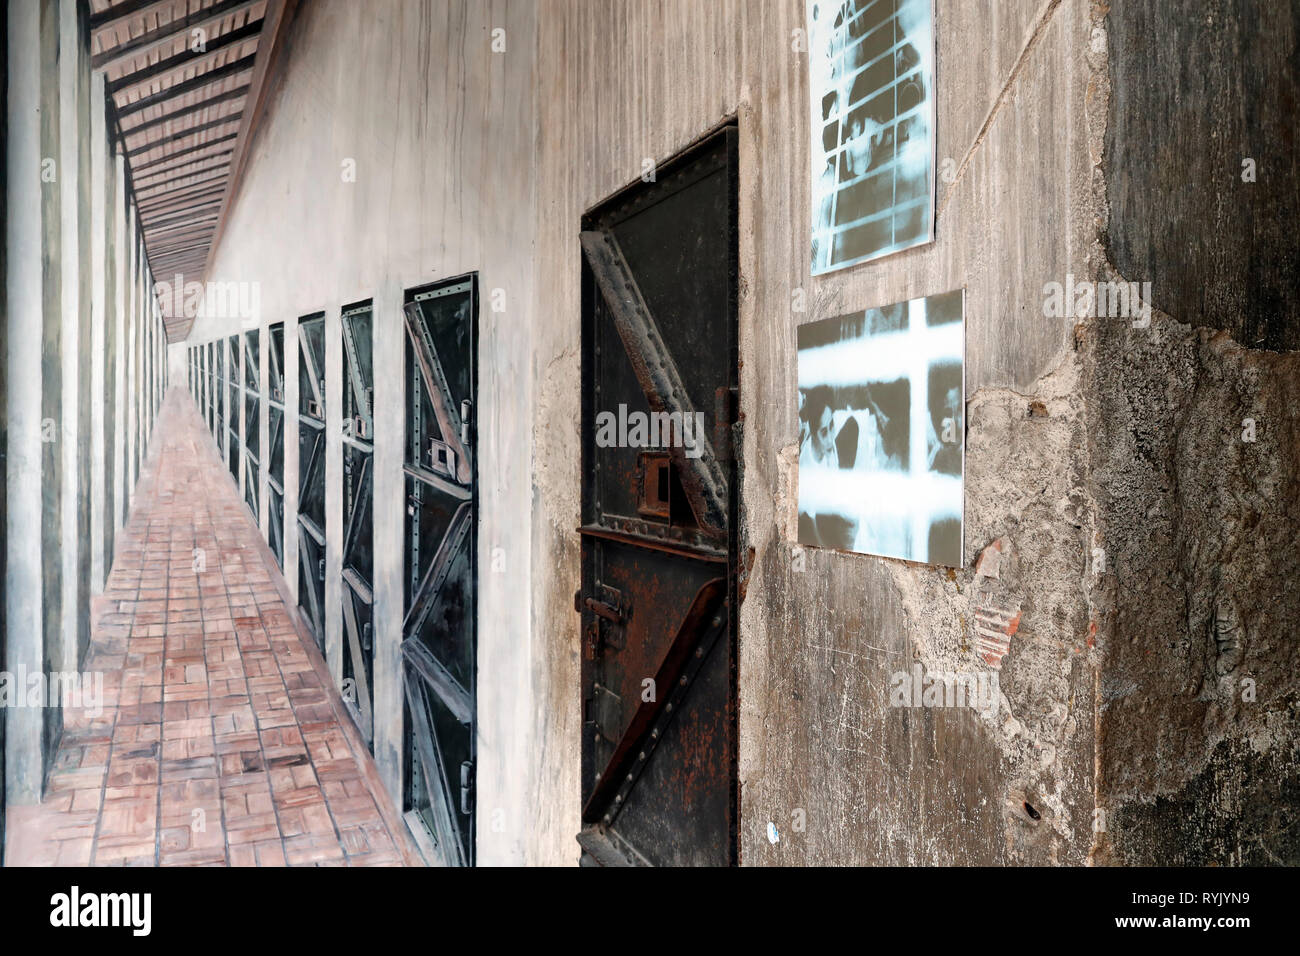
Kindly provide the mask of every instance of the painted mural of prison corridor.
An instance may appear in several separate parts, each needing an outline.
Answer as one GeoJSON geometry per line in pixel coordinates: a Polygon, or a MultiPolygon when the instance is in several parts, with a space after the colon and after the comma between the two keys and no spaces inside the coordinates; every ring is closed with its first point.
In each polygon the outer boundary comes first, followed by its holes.
{"type": "Polygon", "coordinates": [[[405,827],[390,811],[372,760],[332,684],[318,651],[287,598],[287,588],[193,402],[181,387],[168,391],[142,471],[131,516],[120,533],[105,590],[92,604],[91,641],[82,672],[103,677],[102,701],[89,692],[80,707],[64,708],[65,726],[40,805],[9,808],[6,865],[406,865],[418,861],[405,827]]]}
{"type": "MultiPolygon", "coordinates": [[[[1300,72],[1300,0],[653,0],[7,0],[0,16],[0,865],[286,866],[1212,866],[1300,864],[1300,236],[1300,155],[1293,147],[1300,72]],[[90,701],[50,693],[70,675],[90,701]]],[[[331,925],[366,911],[345,891],[331,925]]]]}

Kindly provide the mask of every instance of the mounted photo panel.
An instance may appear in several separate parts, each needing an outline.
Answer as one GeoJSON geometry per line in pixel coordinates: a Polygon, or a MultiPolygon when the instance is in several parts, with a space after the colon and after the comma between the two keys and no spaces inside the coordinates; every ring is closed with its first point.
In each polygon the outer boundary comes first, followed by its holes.
{"type": "Polygon", "coordinates": [[[934,52],[932,0],[807,0],[811,108],[812,238],[811,275],[822,274],[934,240],[934,52]]]}
{"type": "Polygon", "coordinates": [[[799,543],[954,567],[962,566],[964,467],[964,290],[958,290],[802,325],[798,328],[799,478],[799,543]]]}

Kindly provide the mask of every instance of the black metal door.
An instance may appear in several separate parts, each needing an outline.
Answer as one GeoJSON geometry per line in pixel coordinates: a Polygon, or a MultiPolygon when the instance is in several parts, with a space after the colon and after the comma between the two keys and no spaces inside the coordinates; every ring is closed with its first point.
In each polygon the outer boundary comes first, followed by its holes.
{"type": "Polygon", "coordinates": [[[244,436],[245,502],[256,521],[258,519],[259,495],[261,391],[259,377],[260,330],[248,330],[243,337],[244,364],[243,371],[245,416],[244,421],[244,436]]]}
{"type": "Polygon", "coordinates": [[[215,388],[216,374],[213,343],[208,343],[203,347],[205,356],[205,408],[207,425],[214,435],[217,433],[216,419],[217,413],[215,398],[215,388]]]}
{"type": "Polygon", "coordinates": [[[324,653],[325,641],[324,593],[325,575],[325,397],[324,365],[325,347],[323,314],[301,319],[298,327],[300,352],[299,357],[299,604],[304,610],[319,647],[324,653]]]}
{"type": "Polygon", "coordinates": [[[224,406],[225,378],[225,350],[222,340],[210,344],[215,358],[215,365],[213,379],[213,406],[214,410],[212,426],[219,453],[224,453],[225,441],[225,411],[224,406]]]}
{"type": "Polygon", "coordinates": [[[408,769],[403,806],[412,829],[437,862],[447,865],[475,864],[474,786],[476,746],[476,466],[471,417],[476,395],[477,280],[471,276],[409,293],[406,307],[406,547],[403,653],[408,769]]]}
{"type": "Polygon", "coordinates": [[[284,362],[284,326],[282,322],[269,326],[268,355],[268,395],[267,399],[269,454],[268,491],[268,539],[278,565],[283,572],[284,436],[284,404],[285,398],[283,372],[284,362]]]}
{"type": "Polygon", "coordinates": [[[242,371],[240,359],[242,348],[239,336],[233,335],[228,338],[226,343],[228,359],[227,374],[227,401],[226,405],[227,453],[228,468],[237,485],[240,477],[240,454],[241,378],[242,371]]]}
{"type": "Polygon", "coordinates": [[[737,382],[735,128],[727,127],[583,219],[583,479],[582,588],[574,601],[583,618],[582,863],[610,865],[727,865],[736,862],[735,725],[735,536],[733,424],[737,382]]]}
{"type": "Polygon", "coordinates": [[[343,352],[342,489],[344,541],[342,563],[343,676],[344,696],[367,743],[373,748],[373,742],[372,529],[372,502],[373,416],[372,307],[368,304],[344,309],[341,318],[343,352]]]}

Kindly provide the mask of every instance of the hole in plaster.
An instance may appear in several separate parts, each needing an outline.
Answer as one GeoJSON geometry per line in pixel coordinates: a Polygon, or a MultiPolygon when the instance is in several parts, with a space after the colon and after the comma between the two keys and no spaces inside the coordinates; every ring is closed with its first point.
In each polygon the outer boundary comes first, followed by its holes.
{"type": "Polygon", "coordinates": [[[1024,810],[1030,818],[1036,821],[1041,819],[1041,814],[1027,801],[1023,803],[1024,810]]]}

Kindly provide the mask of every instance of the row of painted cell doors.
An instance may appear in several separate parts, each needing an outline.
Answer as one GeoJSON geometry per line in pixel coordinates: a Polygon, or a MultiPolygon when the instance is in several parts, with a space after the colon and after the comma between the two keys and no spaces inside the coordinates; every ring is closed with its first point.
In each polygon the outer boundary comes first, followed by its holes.
{"type": "Polygon", "coordinates": [[[190,348],[189,387],[232,477],[286,577],[286,504],[297,501],[296,512],[287,516],[296,533],[298,601],[302,618],[327,660],[337,653],[343,700],[367,743],[374,748],[377,721],[400,720],[404,768],[401,799],[412,834],[430,862],[464,866],[474,864],[474,778],[476,699],[474,594],[476,585],[476,463],[473,451],[472,414],[476,394],[477,284],[473,275],[407,291],[403,312],[405,335],[404,414],[376,418],[374,404],[374,304],[364,301],[340,309],[342,401],[338,416],[326,414],[326,317],[322,312],[297,321],[297,347],[287,354],[283,321],[190,348]],[[376,429],[404,429],[403,483],[405,492],[403,596],[400,655],[404,693],[402,714],[375,713],[375,669],[378,643],[387,632],[374,617],[374,445],[376,429]],[[327,429],[337,428],[341,450],[339,534],[330,535],[326,488],[327,429]],[[286,495],[285,442],[296,424],[298,452],[296,495],[286,495]],[[327,548],[339,547],[338,583],[327,591],[327,548]],[[285,378],[295,373],[285,359],[296,359],[297,401],[290,406],[285,378]],[[340,639],[335,647],[326,640],[334,614],[340,639]],[[262,449],[261,415],[266,414],[266,450],[262,449]],[[339,595],[337,609],[327,606],[327,593],[339,595]],[[260,504],[265,477],[265,515],[260,504]]]}

